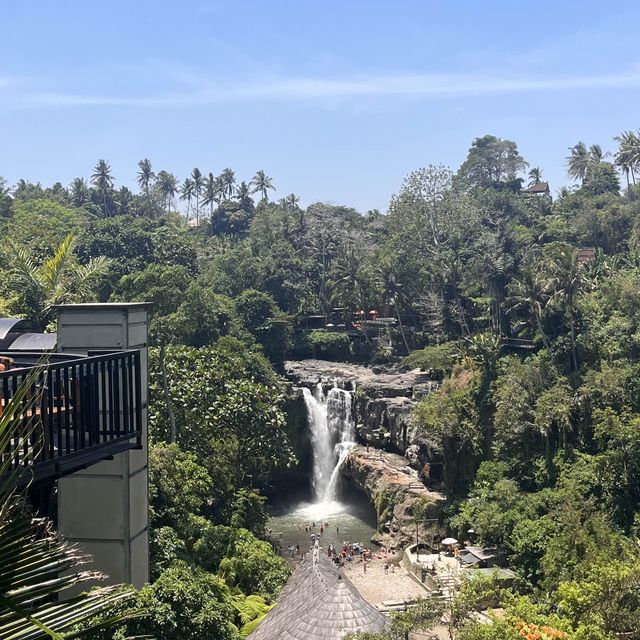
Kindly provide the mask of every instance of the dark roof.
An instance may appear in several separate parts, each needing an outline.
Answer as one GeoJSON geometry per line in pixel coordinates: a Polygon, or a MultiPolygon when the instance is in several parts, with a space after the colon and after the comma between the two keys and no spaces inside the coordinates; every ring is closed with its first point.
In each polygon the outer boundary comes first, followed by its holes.
{"type": "Polygon", "coordinates": [[[474,546],[466,546],[464,549],[460,550],[460,554],[466,553],[467,554],[471,554],[479,560],[488,560],[496,558],[498,554],[496,548],[486,548],[474,546]]]}
{"type": "Polygon", "coordinates": [[[344,637],[347,633],[364,632],[379,633],[388,627],[389,619],[363,598],[352,583],[335,566],[322,550],[316,548],[308,553],[293,573],[282,592],[277,604],[268,614],[256,630],[248,636],[250,640],[337,640],[344,637]]]}
{"type": "Polygon", "coordinates": [[[549,186],[548,182],[539,182],[539,183],[531,185],[521,190],[522,192],[531,193],[545,193],[549,192],[549,186]]]}
{"type": "Polygon", "coordinates": [[[36,327],[33,323],[27,320],[14,318],[0,318],[0,340],[6,338],[9,333],[14,333],[18,334],[27,331],[31,331],[36,327]]]}
{"type": "Polygon", "coordinates": [[[8,351],[51,351],[55,349],[57,344],[57,333],[23,333],[16,338],[7,348],[8,351]]]}

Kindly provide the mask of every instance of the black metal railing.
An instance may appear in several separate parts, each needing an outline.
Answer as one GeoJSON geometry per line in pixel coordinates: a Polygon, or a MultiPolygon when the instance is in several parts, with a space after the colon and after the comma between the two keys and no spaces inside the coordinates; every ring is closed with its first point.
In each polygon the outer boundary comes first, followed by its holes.
{"type": "Polygon", "coordinates": [[[139,350],[131,350],[102,355],[41,364],[34,367],[15,368],[0,372],[0,414],[11,409],[14,426],[13,435],[4,451],[0,452],[5,460],[10,457],[13,468],[32,467],[36,475],[61,475],[100,460],[118,451],[140,445],[142,430],[142,385],[139,350]],[[10,404],[12,397],[19,401],[10,404]]]}

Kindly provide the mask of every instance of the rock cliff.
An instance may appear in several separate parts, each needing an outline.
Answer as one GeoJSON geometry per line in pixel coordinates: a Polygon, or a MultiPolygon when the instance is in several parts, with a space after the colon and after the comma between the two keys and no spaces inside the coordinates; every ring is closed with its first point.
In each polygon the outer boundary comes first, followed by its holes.
{"type": "MultiPolygon", "coordinates": [[[[407,460],[399,455],[369,448],[365,446],[356,446],[350,453],[342,467],[342,474],[367,495],[376,509],[378,524],[378,532],[372,540],[393,549],[401,548],[415,540],[416,532],[413,514],[417,502],[424,506],[423,521],[439,519],[440,506],[446,501],[443,494],[429,489],[419,480],[417,472],[409,466],[407,460]]],[[[426,526],[423,524],[421,537],[424,536],[426,526]]]]}
{"type": "Polygon", "coordinates": [[[419,399],[437,387],[438,383],[421,371],[401,372],[389,369],[318,360],[289,361],[285,365],[285,376],[297,385],[312,388],[320,383],[328,389],[336,383],[343,388],[355,391],[356,431],[359,441],[403,455],[413,443],[414,431],[411,426],[410,415],[419,399]]]}

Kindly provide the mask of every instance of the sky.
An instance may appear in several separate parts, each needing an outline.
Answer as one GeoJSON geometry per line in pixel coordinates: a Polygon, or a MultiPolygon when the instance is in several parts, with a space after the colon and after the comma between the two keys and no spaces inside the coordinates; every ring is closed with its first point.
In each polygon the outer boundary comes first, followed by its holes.
{"type": "Polygon", "coordinates": [[[522,155],[533,166],[540,166],[553,191],[570,182],[564,169],[568,147],[580,140],[615,151],[614,135],[640,127],[640,50],[638,46],[639,1],[606,2],[559,0],[532,3],[484,0],[233,0],[115,0],[99,3],[94,0],[0,0],[0,172],[11,184],[21,178],[46,185],[89,176],[97,158],[108,159],[118,184],[134,187],[137,161],[148,157],[156,170],[165,169],[184,179],[196,165],[204,172],[234,168],[238,180],[248,180],[261,168],[274,180],[276,198],[295,192],[303,205],[320,201],[383,211],[409,171],[431,164],[446,164],[456,171],[474,138],[488,134],[516,141],[522,155]]]}

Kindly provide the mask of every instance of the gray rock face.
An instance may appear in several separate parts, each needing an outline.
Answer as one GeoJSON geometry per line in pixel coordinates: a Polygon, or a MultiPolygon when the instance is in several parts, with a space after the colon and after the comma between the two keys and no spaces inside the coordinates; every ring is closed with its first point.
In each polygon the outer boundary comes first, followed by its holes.
{"type": "Polygon", "coordinates": [[[423,505],[424,510],[420,532],[425,536],[427,520],[437,520],[445,497],[442,493],[428,489],[420,480],[417,471],[410,467],[404,457],[367,447],[357,446],[349,454],[342,469],[342,474],[369,497],[376,510],[378,532],[372,537],[373,541],[393,549],[402,548],[414,539],[416,534],[414,512],[414,507],[418,501],[423,505]]]}
{"type": "Polygon", "coordinates": [[[312,388],[320,383],[328,389],[336,383],[341,387],[356,392],[356,432],[360,441],[376,447],[402,454],[413,444],[415,432],[411,425],[410,416],[418,401],[427,393],[437,388],[438,383],[421,371],[400,372],[389,369],[372,368],[359,365],[318,360],[288,361],[285,365],[285,375],[297,385],[312,388]]]}

